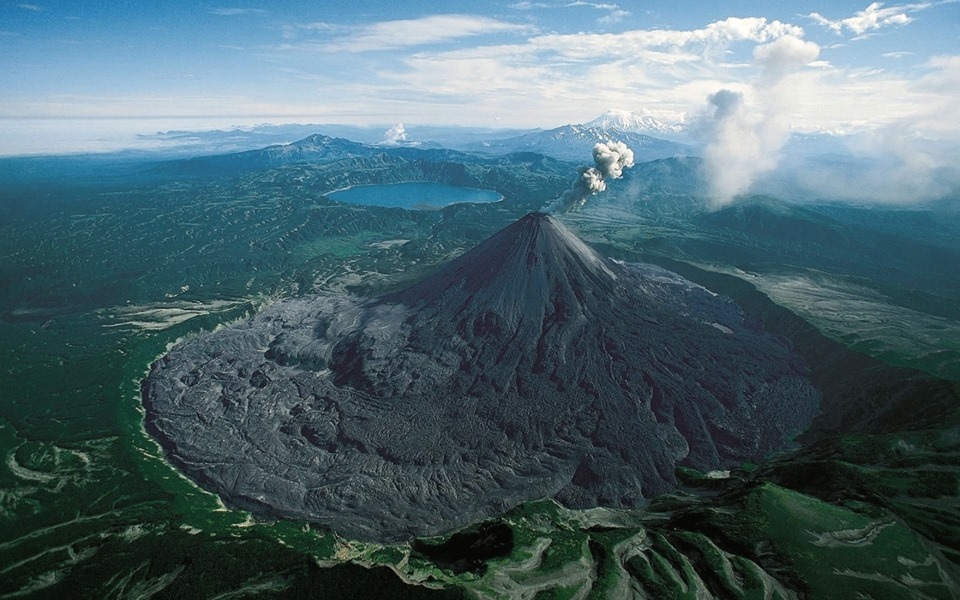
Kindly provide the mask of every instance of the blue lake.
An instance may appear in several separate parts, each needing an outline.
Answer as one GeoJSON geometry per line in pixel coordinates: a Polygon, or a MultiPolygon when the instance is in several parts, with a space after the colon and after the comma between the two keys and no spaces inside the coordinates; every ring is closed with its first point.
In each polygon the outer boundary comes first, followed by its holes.
{"type": "Polygon", "coordinates": [[[408,182],[391,184],[356,186],[328,193],[327,197],[339,202],[387,207],[397,207],[420,210],[432,210],[458,203],[487,203],[499,201],[503,198],[499,193],[489,190],[466,188],[431,182],[408,182]]]}

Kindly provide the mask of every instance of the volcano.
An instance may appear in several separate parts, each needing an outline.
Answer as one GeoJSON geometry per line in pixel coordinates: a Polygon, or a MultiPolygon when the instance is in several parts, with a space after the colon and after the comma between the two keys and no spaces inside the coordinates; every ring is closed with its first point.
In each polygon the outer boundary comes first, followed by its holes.
{"type": "Polygon", "coordinates": [[[806,367],[787,342],[746,321],[737,305],[656,266],[619,263],[602,257],[551,216],[532,212],[407,289],[376,298],[328,294],[278,302],[248,321],[185,341],[155,364],[142,386],[148,429],[176,465],[231,504],[260,514],[313,522],[353,539],[396,541],[441,533],[500,513],[524,501],[550,496],[571,507],[636,507],[675,487],[678,465],[709,471],[763,458],[809,424],[817,410],[819,394],[806,378],[806,367]]]}

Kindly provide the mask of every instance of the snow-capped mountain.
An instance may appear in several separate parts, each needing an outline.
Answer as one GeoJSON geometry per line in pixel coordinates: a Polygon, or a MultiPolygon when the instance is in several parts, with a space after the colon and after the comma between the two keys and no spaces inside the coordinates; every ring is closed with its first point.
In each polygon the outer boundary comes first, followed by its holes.
{"type": "Polygon", "coordinates": [[[629,111],[617,110],[609,110],[592,120],[583,124],[583,127],[643,134],[661,138],[672,139],[682,135],[684,131],[682,126],[678,124],[669,124],[649,114],[640,114],[629,111]]]}
{"type": "Polygon", "coordinates": [[[567,125],[550,130],[533,132],[506,139],[492,140],[469,146],[469,150],[500,154],[514,152],[535,152],[562,160],[575,161],[584,161],[590,159],[593,147],[596,143],[614,140],[626,143],[634,151],[636,163],[689,154],[691,149],[687,145],[646,134],[615,127],[606,128],[589,124],[567,125]]]}

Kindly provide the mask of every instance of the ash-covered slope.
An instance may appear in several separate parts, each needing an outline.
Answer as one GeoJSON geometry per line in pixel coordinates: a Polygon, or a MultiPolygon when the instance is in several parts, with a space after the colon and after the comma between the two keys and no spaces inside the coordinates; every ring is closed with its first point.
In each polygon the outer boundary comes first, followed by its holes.
{"type": "Polygon", "coordinates": [[[278,303],[248,322],[189,340],[155,364],[143,387],[148,426],[176,464],[233,503],[250,509],[324,524],[349,537],[390,541],[442,532],[492,515],[525,500],[552,496],[571,506],[635,506],[673,487],[678,463],[705,470],[728,467],[781,447],[786,434],[806,427],[816,411],[818,394],[804,377],[805,368],[785,341],[744,324],[740,310],[732,303],[655,266],[621,264],[602,258],[551,216],[531,213],[412,287],[375,300],[330,295],[278,303]]]}

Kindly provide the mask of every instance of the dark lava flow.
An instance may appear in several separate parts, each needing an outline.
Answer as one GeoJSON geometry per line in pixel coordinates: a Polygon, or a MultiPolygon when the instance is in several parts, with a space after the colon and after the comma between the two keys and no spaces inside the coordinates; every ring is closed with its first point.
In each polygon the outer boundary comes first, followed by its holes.
{"type": "Polygon", "coordinates": [[[155,364],[142,386],[148,431],[159,440],[171,462],[231,504],[256,513],[322,524],[349,538],[391,542],[440,533],[496,515],[525,500],[552,497],[571,507],[636,507],[676,486],[675,467],[684,465],[707,471],[762,458],[809,424],[817,410],[819,394],[806,378],[806,367],[787,342],[746,322],[737,305],[656,266],[618,263],[601,257],[551,216],[532,212],[407,289],[375,299],[333,294],[280,301],[246,322],[188,339],[155,364]]]}

